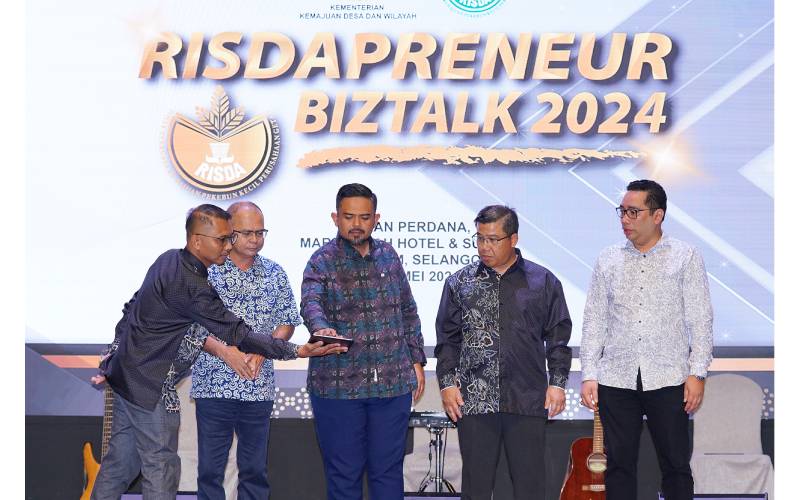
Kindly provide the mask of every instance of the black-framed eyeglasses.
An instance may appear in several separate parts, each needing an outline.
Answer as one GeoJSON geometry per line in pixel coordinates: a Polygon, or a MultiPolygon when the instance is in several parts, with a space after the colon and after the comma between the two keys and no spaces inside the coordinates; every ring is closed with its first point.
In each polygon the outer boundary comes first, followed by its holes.
{"type": "Polygon", "coordinates": [[[258,239],[264,239],[268,232],[268,229],[262,229],[260,230],[245,230],[241,231],[235,230],[234,233],[238,234],[245,238],[249,238],[254,235],[258,239]]]}
{"type": "Polygon", "coordinates": [[[657,209],[652,208],[648,208],[642,209],[631,207],[627,208],[620,206],[615,209],[618,216],[622,218],[626,215],[633,220],[638,218],[639,213],[647,210],[652,211],[657,209]]]}
{"type": "Polygon", "coordinates": [[[236,242],[238,236],[236,232],[235,232],[230,235],[222,236],[215,236],[207,235],[200,233],[192,233],[194,234],[215,239],[224,245],[224,244],[228,242],[232,245],[236,242]]]}
{"type": "Polygon", "coordinates": [[[512,234],[502,238],[490,237],[485,237],[476,233],[471,236],[478,244],[482,243],[486,243],[491,246],[495,246],[501,241],[510,238],[512,234]]]}

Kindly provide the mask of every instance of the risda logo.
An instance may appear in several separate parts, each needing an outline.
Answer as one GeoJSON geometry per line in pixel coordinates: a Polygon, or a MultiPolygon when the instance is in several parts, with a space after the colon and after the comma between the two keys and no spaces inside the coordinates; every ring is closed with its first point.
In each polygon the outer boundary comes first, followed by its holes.
{"type": "Polygon", "coordinates": [[[252,191],[268,177],[277,162],[280,146],[279,130],[276,122],[260,116],[245,121],[246,116],[242,107],[232,107],[230,99],[222,87],[218,85],[211,100],[210,109],[196,107],[197,122],[178,113],[170,119],[167,130],[165,147],[169,163],[190,188],[206,198],[217,199],[229,199],[244,195],[252,191]]]}
{"type": "Polygon", "coordinates": [[[452,8],[463,14],[471,16],[479,16],[489,14],[491,11],[504,2],[504,0],[445,0],[446,3],[452,8]]]}

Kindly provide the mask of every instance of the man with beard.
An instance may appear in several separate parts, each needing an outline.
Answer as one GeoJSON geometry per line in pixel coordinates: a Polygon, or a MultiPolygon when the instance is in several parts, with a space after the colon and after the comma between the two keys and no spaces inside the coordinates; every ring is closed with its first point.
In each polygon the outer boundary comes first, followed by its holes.
{"type": "Polygon", "coordinates": [[[424,344],[415,302],[401,262],[395,250],[386,242],[372,238],[371,234],[380,216],[376,212],[377,198],[369,188],[360,184],[349,184],[341,187],[336,196],[336,211],[330,215],[338,230],[337,237],[317,250],[311,257],[304,272],[302,287],[301,313],[309,332],[320,335],[337,335],[354,339],[347,353],[323,360],[315,359],[309,363],[308,388],[315,418],[315,426],[324,464],[329,500],[361,499],[363,475],[367,472],[370,498],[385,500],[403,499],[403,460],[412,396],[418,400],[424,388],[424,344]]]}

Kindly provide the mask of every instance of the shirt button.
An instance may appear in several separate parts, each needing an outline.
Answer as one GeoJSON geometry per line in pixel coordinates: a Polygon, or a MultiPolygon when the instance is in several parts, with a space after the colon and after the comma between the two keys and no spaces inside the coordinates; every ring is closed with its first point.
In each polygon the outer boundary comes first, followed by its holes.
{"type": "Polygon", "coordinates": [[[639,320],[638,323],[641,323],[643,321],[639,320]]]}

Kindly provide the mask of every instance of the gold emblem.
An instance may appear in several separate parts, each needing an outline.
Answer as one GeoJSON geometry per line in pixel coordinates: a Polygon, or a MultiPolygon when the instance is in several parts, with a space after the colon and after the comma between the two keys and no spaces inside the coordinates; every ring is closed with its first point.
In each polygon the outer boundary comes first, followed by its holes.
{"type": "Polygon", "coordinates": [[[266,179],[276,164],[280,147],[279,131],[276,122],[259,115],[246,121],[243,107],[232,107],[230,100],[222,86],[218,86],[211,100],[211,108],[197,107],[197,122],[177,113],[170,119],[166,136],[166,153],[172,168],[192,188],[205,197],[216,199],[229,199],[248,194],[266,179]]]}

